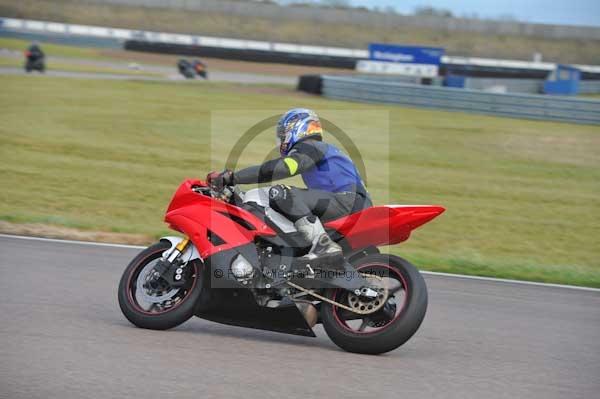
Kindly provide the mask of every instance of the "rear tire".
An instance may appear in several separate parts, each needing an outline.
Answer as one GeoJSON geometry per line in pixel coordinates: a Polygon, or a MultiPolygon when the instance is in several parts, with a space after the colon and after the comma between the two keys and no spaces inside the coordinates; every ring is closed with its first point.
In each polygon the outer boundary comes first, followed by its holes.
{"type": "MultiPolygon", "coordinates": [[[[396,274],[405,292],[403,304],[396,316],[385,326],[370,332],[360,332],[353,330],[347,325],[346,320],[342,320],[338,313],[339,307],[323,302],[321,306],[321,318],[325,331],[332,341],[341,348],[350,352],[366,354],[381,354],[395,349],[402,345],[414,335],[420,326],[425,316],[428,302],[427,288],[424,279],[416,268],[406,260],[396,256],[385,254],[372,254],[353,261],[353,266],[357,269],[386,268],[390,270],[390,275],[396,274]]],[[[339,291],[331,289],[326,294],[327,298],[334,299],[339,291]]]]}
{"type": "Polygon", "coordinates": [[[143,269],[150,263],[161,257],[163,252],[169,248],[171,244],[167,242],[162,241],[147,248],[135,257],[127,267],[121,278],[118,290],[118,299],[120,307],[125,317],[136,326],[143,328],[157,330],[166,330],[177,326],[183,323],[193,316],[196,303],[201,293],[203,284],[202,273],[202,264],[199,259],[189,261],[187,267],[191,267],[190,275],[193,280],[180,302],[172,307],[157,313],[153,313],[142,309],[136,301],[132,286],[143,269]]]}

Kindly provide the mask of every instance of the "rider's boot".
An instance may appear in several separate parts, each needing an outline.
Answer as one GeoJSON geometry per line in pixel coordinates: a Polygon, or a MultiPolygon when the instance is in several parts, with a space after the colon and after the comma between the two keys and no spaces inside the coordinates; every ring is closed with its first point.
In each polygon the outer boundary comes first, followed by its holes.
{"type": "Polygon", "coordinates": [[[331,239],[325,230],[320,220],[315,215],[311,215],[301,218],[295,222],[295,227],[304,237],[308,241],[312,243],[311,249],[307,254],[300,258],[301,261],[307,261],[321,269],[339,270],[343,270],[343,266],[340,261],[342,258],[342,248],[335,242],[331,239]]]}

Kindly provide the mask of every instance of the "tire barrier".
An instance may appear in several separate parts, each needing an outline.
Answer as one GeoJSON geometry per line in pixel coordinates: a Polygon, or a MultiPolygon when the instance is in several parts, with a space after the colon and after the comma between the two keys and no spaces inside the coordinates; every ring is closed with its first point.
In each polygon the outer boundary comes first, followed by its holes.
{"type": "Polygon", "coordinates": [[[124,49],[129,50],[147,52],[216,58],[267,63],[279,63],[299,65],[350,69],[354,69],[357,60],[355,58],[335,56],[304,54],[288,52],[246,49],[229,48],[176,44],[170,43],[129,40],[124,43],[124,49]]]}
{"type": "Polygon", "coordinates": [[[322,90],[322,79],[320,75],[301,75],[298,82],[297,89],[298,91],[302,91],[307,93],[316,94],[321,94],[322,90]]]}

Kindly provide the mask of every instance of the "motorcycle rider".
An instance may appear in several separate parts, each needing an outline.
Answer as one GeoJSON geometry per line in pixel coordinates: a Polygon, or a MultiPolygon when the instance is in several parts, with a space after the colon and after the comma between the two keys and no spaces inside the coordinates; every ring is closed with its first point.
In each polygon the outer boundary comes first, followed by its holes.
{"type": "Polygon", "coordinates": [[[207,177],[207,182],[217,188],[229,185],[271,182],[301,174],[307,189],[278,184],[269,188],[269,206],[284,215],[294,223],[296,228],[312,246],[305,258],[309,260],[337,257],[342,253],[341,247],[329,237],[320,221],[335,219],[371,206],[372,202],[361,178],[352,160],[335,146],[322,141],[322,127],[317,115],[312,109],[296,108],[288,111],[281,117],[277,125],[276,134],[281,156],[258,165],[236,171],[210,172],[207,177]]]}
{"type": "Polygon", "coordinates": [[[45,55],[40,46],[37,42],[33,41],[30,45],[26,53],[27,54],[27,58],[33,61],[44,58],[46,56],[45,55]]]}

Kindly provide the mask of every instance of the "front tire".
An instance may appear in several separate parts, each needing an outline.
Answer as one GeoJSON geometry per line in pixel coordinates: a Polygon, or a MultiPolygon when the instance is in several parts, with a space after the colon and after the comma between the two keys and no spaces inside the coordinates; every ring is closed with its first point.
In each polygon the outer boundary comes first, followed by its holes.
{"type": "Polygon", "coordinates": [[[121,278],[118,290],[118,299],[120,307],[125,317],[136,326],[143,328],[157,330],[166,330],[182,324],[194,315],[195,305],[202,291],[202,262],[197,259],[190,261],[184,266],[186,279],[186,284],[178,289],[167,286],[157,294],[153,292],[148,294],[142,284],[146,275],[152,271],[152,265],[162,257],[163,252],[170,248],[170,243],[162,241],[147,248],[135,257],[127,267],[121,278]],[[169,298],[161,302],[162,298],[169,298]]]}
{"type": "MultiPolygon", "coordinates": [[[[358,320],[355,315],[336,306],[323,302],[321,308],[321,318],[325,331],[332,341],[341,348],[350,352],[366,354],[379,354],[394,350],[410,339],[417,331],[425,316],[428,300],[427,289],[424,279],[414,266],[402,258],[386,254],[372,254],[359,259],[353,262],[353,266],[360,272],[378,275],[383,271],[387,273],[386,279],[393,279],[398,281],[397,290],[394,294],[393,303],[391,296],[387,301],[385,306],[381,310],[358,320]],[[401,303],[395,303],[396,297],[401,298],[401,303]]],[[[339,289],[333,289],[326,292],[327,297],[341,303],[348,304],[349,292],[339,289]]],[[[357,299],[350,298],[351,302],[357,299]]]]}

